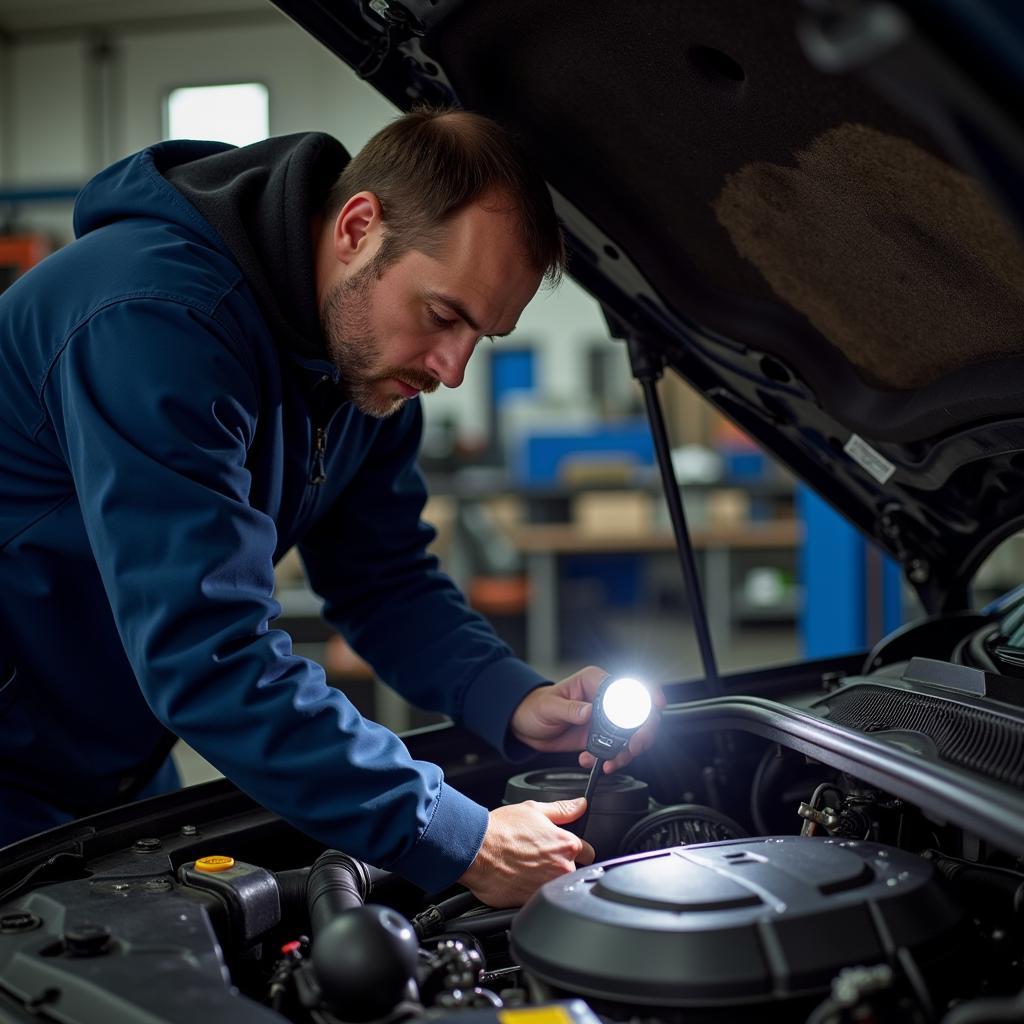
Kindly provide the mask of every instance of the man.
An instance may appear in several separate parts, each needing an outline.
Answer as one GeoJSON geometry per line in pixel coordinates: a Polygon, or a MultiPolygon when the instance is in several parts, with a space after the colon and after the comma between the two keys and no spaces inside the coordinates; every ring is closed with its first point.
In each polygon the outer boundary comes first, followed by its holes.
{"type": "MultiPolygon", "coordinates": [[[[396,120],[350,161],[338,143],[320,133],[278,138],[238,150],[212,143],[166,142],[113,165],[86,186],[75,205],[76,241],[40,265],[0,297],[0,448],[0,621],[8,669],[0,696],[0,844],[135,795],[161,792],[177,784],[163,741],[168,732],[183,738],[254,798],[315,837],[436,891],[459,879],[494,906],[519,904],[540,883],[594,857],[588,846],[562,827],[583,812],[582,802],[486,810],[445,784],[438,767],[413,760],[394,734],[361,718],[344,696],[326,686],[322,668],[293,654],[288,636],[274,627],[273,564],[296,543],[329,620],[391,685],[420,706],[448,713],[514,759],[537,750],[581,750],[600,669],[588,668],[554,686],[513,657],[424,551],[433,533],[418,520],[426,492],[414,462],[421,430],[420,392],[458,385],[480,337],[507,335],[544,277],[557,278],[563,258],[559,231],[545,186],[498,125],[464,112],[419,112],[396,120]]],[[[652,742],[649,728],[633,738],[632,755],[652,742]]]]}

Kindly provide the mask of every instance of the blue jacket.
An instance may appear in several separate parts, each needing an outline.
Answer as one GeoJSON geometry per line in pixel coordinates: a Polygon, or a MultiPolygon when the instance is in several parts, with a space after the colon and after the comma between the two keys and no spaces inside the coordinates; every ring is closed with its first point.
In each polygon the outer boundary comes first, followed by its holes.
{"type": "Polygon", "coordinates": [[[326,359],[295,352],[272,335],[250,283],[221,237],[160,171],[224,149],[216,144],[165,143],[114,164],[85,187],[75,207],[76,241],[44,261],[0,296],[0,643],[15,676],[0,688],[0,844],[68,819],[73,811],[106,805],[159,742],[162,725],[175,732],[256,800],[315,838],[437,891],[456,879],[474,859],[486,827],[487,810],[446,785],[438,766],[413,760],[394,733],[362,718],[343,694],[327,686],[322,667],[294,654],[288,634],[275,628],[274,563],[297,544],[313,587],[325,599],[324,614],[388,683],[416,704],[449,715],[513,758],[526,751],[506,734],[511,712],[527,692],[545,682],[502,644],[425,551],[433,532],[419,520],[426,491],[415,461],[422,424],[418,399],[387,420],[376,420],[330,398],[337,372],[326,359]],[[315,418],[327,431],[321,484],[315,440],[315,418]]]}

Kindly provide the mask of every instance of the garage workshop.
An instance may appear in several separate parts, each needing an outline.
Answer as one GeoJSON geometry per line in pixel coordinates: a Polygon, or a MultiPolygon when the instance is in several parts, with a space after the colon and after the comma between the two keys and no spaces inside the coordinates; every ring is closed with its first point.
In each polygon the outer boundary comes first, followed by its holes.
{"type": "Polygon", "coordinates": [[[976,1024],[1024,1018],[1024,10],[1013,0],[516,0],[0,0],[0,1023],[151,1024],[708,1024],[712,1022],[976,1024]]]}

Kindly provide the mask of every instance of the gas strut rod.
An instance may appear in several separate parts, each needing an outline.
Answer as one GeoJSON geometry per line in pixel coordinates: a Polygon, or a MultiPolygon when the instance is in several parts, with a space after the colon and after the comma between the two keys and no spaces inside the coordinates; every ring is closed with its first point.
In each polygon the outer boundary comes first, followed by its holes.
{"type": "Polygon", "coordinates": [[[663,413],[656,385],[663,373],[664,361],[660,355],[654,352],[633,332],[626,339],[632,373],[643,389],[647,413],[684,579],[691,605],[694,624],[707,683],[712,696],[721,695],[721,686],[702,592],[697,572],[696,562],[679,487],[675,476],[663,413]]]}

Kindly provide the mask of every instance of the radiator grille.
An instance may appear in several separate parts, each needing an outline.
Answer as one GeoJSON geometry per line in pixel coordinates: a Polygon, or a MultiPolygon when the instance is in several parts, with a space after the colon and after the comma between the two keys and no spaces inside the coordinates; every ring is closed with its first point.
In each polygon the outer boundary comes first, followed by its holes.
{"type": "Polygon", "coordinates": [[[1024,722],[962,704],[922,694],[876,686],[857,684],[827,697],[828,719],[865,733],[894,729],[908,730],[927,736],[933,741],[942,760],[1013,786],[1024,786],[1024,722]]]}

